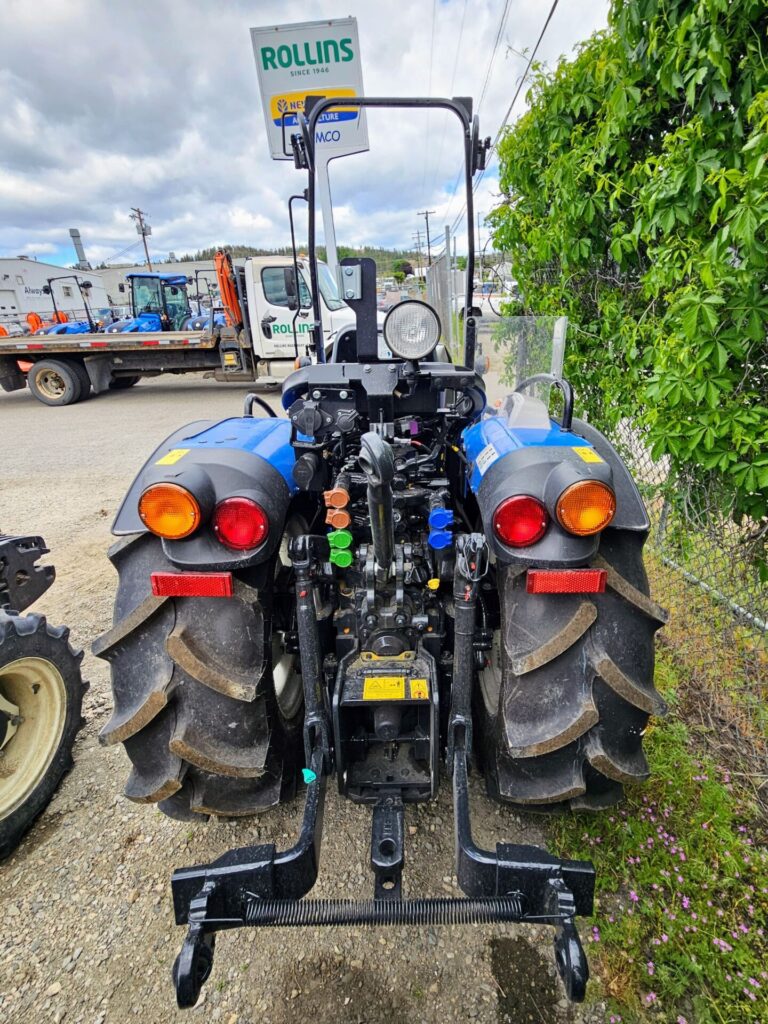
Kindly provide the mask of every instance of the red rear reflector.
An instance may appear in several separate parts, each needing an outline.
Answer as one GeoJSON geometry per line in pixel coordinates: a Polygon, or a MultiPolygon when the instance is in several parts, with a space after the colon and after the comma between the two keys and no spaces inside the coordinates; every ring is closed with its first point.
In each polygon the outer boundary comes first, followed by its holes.
{"type": "Polygon", "coordinates": [[[605,590],[607,574],[606,570],[596,569],[548,570],[532,569],[527,572],[527,592],[534,594],[547,594],[564,593],[568,594],[587,593],[603,593],[605,590]]]}
{"type": "Polygon", "coordinates": [[[177,573],[157,572],[151,574],[152,595],[160,597],[231,597],[233,593],[232,573],[228,572],[212,573],[177,573]]]}

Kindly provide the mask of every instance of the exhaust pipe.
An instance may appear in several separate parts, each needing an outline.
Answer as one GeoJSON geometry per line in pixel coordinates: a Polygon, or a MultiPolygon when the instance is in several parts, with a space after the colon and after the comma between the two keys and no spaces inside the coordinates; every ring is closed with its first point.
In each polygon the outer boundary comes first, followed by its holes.
{"type": "Polygon", "coordinates": [[[391,482],[395,473],[394,453],[391,447],[382,437],[372,432],[368,432],[361,436],[361,449],[359,457],[359,464],[368,481],[367,494],[375,561],[377,569],[377,575],[383,582],[391,577],[392,564],[394,556],[394,526],[392,492],[391,482]]]}

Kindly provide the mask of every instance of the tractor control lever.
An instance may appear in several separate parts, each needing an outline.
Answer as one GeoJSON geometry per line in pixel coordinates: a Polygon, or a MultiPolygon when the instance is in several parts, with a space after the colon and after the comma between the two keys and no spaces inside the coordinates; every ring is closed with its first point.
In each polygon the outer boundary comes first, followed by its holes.
{"type": "Polygon", "coordinates": [[[368,432],[361,436],[361,448],[358,462],[368,481],[367,494],[377,577],[383,581],[390,579],[394,554],[394,524],[392,490],[391,483],[395,474],[395,466],[393,450],[389,443],[376,433],[368,432]]]}

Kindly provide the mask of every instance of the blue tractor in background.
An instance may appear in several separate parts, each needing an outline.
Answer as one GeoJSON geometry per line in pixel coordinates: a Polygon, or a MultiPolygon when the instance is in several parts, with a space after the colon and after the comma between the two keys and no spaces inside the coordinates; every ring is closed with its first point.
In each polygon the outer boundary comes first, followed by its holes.
{"type": "Polygon", "coordinates": [[[115,323],[107,329],[108,333],[152,332],[168,330],[183,330],[192,314],[187,291],[187,279],[185,275],[173,274],[161,274],[148,272],[128,274],[127,279],[130,290],[132,317],[115,323]]]}
{"type": "MultiPolygon", "coordinates": [[[[118,321],[107,328],[107,333],[116,333],[201,330],[210,320],[210,315],[193,311],[187,291],[188,279],[185,275],[142,272],[127,275],[130,293],[132,317],[118,321]]],[[[223,313],[213,313],[213,323],[218,324],[225,322],[223,313]]]]}

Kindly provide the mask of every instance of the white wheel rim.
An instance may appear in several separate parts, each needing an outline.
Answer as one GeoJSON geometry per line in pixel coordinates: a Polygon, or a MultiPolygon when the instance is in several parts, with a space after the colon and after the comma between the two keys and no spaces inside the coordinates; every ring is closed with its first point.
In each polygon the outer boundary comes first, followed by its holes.
{"type": "Polygon", "coordinates": [[[6,818],[21,806],[45,776],[59,747],[66,720],[67,706],[66,688],[61,674],[52,662],[41,658],[29,657],[16,660],[0,669],[0,693],[3,697],[3,709],[10,705],[18,709],[19,723],[2,748],[0,759],[0,819],[6,818]]]}

